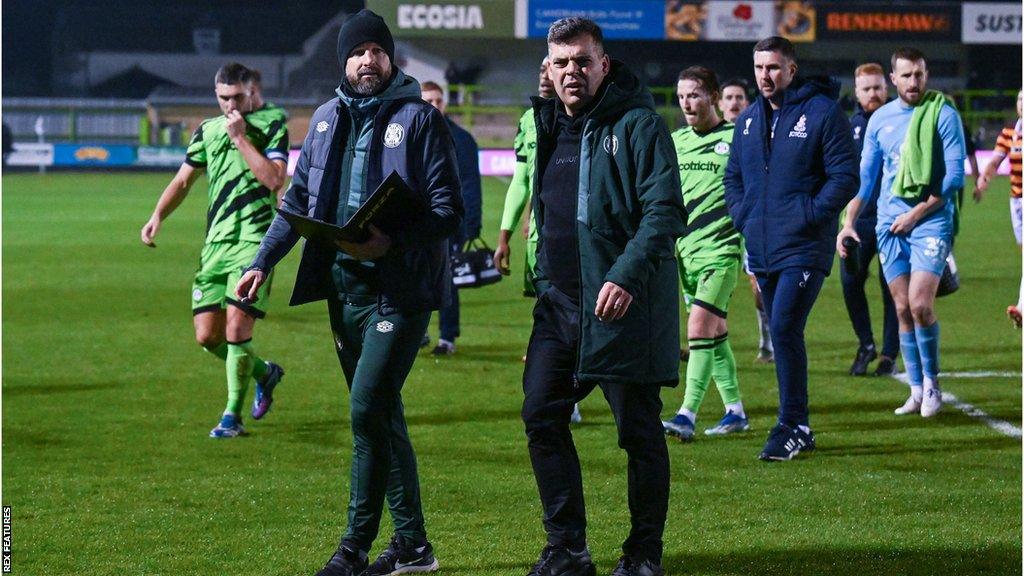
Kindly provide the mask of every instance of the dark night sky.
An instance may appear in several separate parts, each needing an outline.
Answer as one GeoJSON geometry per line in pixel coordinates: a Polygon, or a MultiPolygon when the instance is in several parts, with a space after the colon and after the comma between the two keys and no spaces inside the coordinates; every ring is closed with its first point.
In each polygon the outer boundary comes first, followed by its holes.
{"type": "MultiPolygon", "coordinates": [[[[160,50],[168,46],[191,46],[191,24],[212,20],[216,23],[223,22],[233,9],[244,11],[259,24],[272,28],[278,21],[282,36],[269,39],[278,47],[299,45],[324,22],[341,10],[354,11],[366,5],[363,0],[319,0],[255,1],[221,0],[212,6],[210,0],[176,0],[172,3],[153,0],[106,0],[102,2],[78,0],[17,0],[4,2],[2,21],[2,70],[4,95],[49,95],[54,51],[61,43],[107,49],[160,50]],[[162,22],[177,23],[177,30],[160,30],[162,22]],[[301,30],[301,39],[283,36],[301,30]]],[[[222,45],[263,45],[241,37],[235,29],[222,25],[222,45]]]]}
{"type": "MultiPolygon", "coordinates": [[[[2,72],[4,96],[55,96],[51,87],[54,67],[54,54],[85,50],[192,51],[191,29],[197,25],[210,25],[220,29],[222,48],[225,52],[282,54],[298,52],[303,41],[339,11],[353,12],[365,6],[365,0],[175,0],[101,0],[10,0],[3,3],[2,28],[2,72]],[[233,10],[237,10],[246,25],[232,26],[233,10]]],[[[989,80],[1000,79],[999,84],[1018,85],[1021,56],[1019,47],[973,46],[968,59],[973,77],[989,80]]],[[[820,5],[835,3],[852,4],[855,0],[815,0],[820,5]]],[[[905,0],[893,0],[893,4],[918,4],[905,0]]],[[[59,62],[67,62],[66,55],[59,62]]]]}

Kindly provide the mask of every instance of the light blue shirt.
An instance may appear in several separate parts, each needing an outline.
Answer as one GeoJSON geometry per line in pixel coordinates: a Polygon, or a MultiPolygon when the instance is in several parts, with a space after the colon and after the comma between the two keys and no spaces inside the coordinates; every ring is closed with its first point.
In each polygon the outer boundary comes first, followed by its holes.
{"type": "MultiPolygon", "coordinates": [[[[866,127],[860,169],[860,189],[857,197],[863,202],[869,202],[878,173],[882,172],[881,189],[878,200],[878,228],[888,228],[897,217],[914,207],[921,199],[905,199],[893,196],[890,191],[899,167],[900,152],[914,109],[899,98],[882,106],[871,117],[866,127]]],[[[945,201],[944,205],[917,224],[931,223],[952,226],[957,191],[963,186],[964,172],[965,144],[962,123],[955,109],[946,103],[940,111],[933,155],[933,191],[937,185],[945,201]]]]}

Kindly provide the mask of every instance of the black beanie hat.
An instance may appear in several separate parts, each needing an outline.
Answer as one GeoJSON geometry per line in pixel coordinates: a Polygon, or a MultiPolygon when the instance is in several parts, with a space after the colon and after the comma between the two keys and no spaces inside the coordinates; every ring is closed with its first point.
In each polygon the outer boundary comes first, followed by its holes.
{"type": "Polygon", "coordinates": [[[394,41],[388,26],[380,16],[368,9],[364,9],[347,19],[341,27],[338,35],[337,48],[339,61],[343,70],[350,53],[358,46],[366,42],[374,42],[380,45],[387,54],[390,60],[394,65],[394,41]]]}

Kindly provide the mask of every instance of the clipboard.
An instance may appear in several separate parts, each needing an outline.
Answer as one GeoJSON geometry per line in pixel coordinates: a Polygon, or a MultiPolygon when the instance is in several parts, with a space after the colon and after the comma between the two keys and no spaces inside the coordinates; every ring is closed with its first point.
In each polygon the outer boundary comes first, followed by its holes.
{"type": "Polygon", "coordinates": [[[389,175],[344,225],[340,226],[282,210],[278,212],[292,227],[294,231],[308,240],[336,249],[338,240],[355,243],[364,242],[369,236],[369,225],[374,225],[386,234],[393,237],[405,226],[419,219],[426,210],[426,202],[422,196],[411,189],[395,170],[389,175]]]}

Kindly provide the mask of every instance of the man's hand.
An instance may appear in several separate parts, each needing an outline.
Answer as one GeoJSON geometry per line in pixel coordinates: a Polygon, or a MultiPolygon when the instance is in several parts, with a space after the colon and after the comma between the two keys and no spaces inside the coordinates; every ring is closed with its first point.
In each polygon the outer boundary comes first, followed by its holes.
{"type": "Polygon", "coordinates": [[[978,176],[973,194],[974,203],[980,203],[985,192],[987,192],[990,182],[990,178],[987,173],[983,172],[978,176]]]}
{"type": "Polygon", "coordinates": [[[597,299],[595,314],[600,321],[604,322],[608,322],[620,319],[625,315],[634,298],[625,290],[612,282],[605,282],[601,289],[597,299]]]}
{"type": "Polygon", "coordinates": [[[495,264],[500,273],[504,275],[510,275],[510,253],[509,239],[511,235],[511,231],[507,230],[500,230],[494,257],[495,264]]]}
{"type": "Polygon", "coordinates": [[[227,120],[226,129],[229,136],[233,141],[237,139],[245,136],[246,130],[246,122],[243,115],[235,109],[226,115],[227,120]]]}
{"type": "Polygon", "coordinates": [[[377,227],[371,224],[369,228],[370,236],[367,240],[361,243],[354,243],[340,240],[336,242],[336,247],[340,250],[359,260],[364,261],[375,260],[385,255],[390,248],[392,243],[389,237],[381,232],[377,227]]]}
{"type": "Polygon", "coordinates": [[[853,227],[844,225],[844,226],[839,233],[836,240],[836,249],[841,258],[846,258],[848,255],[845,246],[843,246],[843,240],[848,237],[854,238],[859,244],[861,240],[853,227]]]}
{"type": "Polygon", "coordinates": [[[911,210],[898,216],[894,221],[890,227],[890,231],[894,234],[901,235],[907,234],[917,225],[918,217],[915,210],[911,210]]]}
{"type": "Polygon", "coordinates": [[[530,233],[530,222],[529,218],[525,218],[521,228],[522,232],[522,236],[524,240],[528,240],[530,233]]]}
{"type": "Polygon", "coordinates": [[[266,280],[267,275],[264,271],[256,269],[252,269],[245,272],[234,289],[235,295],[241,302],[246,303],[257,301],[257,293],[259,289],[266,280]]]}
{"type": "Polygon", "coordinates": [[[141,229],[141,241],[146,245],[154,249],[156,246],[153,240],[160,229],[161,223],[160,219],[153,215],[141,229]]]}

